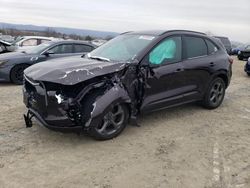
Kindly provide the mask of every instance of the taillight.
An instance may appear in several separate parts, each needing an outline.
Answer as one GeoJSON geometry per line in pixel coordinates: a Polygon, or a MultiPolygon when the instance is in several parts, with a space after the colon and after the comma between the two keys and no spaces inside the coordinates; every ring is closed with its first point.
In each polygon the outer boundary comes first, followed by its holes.
{"type": "Polygon", "coordinates": [[[232,64],[233,64],[234,61],[232,57],[229,57],[229,63],[232,64]]]}

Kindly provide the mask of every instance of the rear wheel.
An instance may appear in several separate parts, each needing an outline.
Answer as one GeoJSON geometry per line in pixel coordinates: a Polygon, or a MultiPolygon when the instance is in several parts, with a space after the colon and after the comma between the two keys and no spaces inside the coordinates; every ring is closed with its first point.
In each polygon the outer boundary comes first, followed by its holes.
{"type": "Polygon", "coordinates": [[[29,66],[25,64],[21,64],[23,65],[17,65],[13,67],[11,71],[10,76],[11,81],[15,84],[20,85],[23,83],[23,78],[24,70],[29,66]]]}
{"type": "Polygon", "coordinates": [[[101,122],[97,125],[91,128],[90,133],[91,136],[98,140],[106,140],[111,139],[117,136],[123,131],[126,126],[128,122],[129,112],[127,106],[123,104],[117,104],[109,106],[107,111],[103,116],[101,122]]]}
{"type": "Polygon", "coordinates": [[[208,89],[206,94],[205,95],[203,102],[204,107],[210,109],[214,109],[220,106],[224,98],[225,92],[225,85],[224,81],[220,78],[215,78],[211,83],[208,89]]]}
{"type": "Polygon", "coordinates": [[[247,73],[248,76],[250,76],[250,73],[247,73]]]}

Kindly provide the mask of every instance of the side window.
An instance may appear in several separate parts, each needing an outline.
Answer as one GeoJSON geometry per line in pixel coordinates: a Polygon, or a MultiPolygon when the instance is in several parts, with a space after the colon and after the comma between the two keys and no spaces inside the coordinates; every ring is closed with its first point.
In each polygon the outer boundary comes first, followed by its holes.
{"type": "Polygon", "coordinates": [[[154,64],[159,65],[165,63],[172,63],[176,62],[181,61],[182,48],[181,43],[181,37],[179,36],[177,37],[171,37],[166,39],[158,45],[150,52],[149,56],[149,60],[150,64],[154,64]]]}
{"type": "Polygon", "coordinates": [[[246,50],[250,50],[250,46],[249,44],[246,48],[246,50]]]}
{"type": "Polygon", "coordinates": [[[206,39],[206,41],[205,39],[208,49],[208,53],[209,55],[214,53],[218,51],[218,48],[210,41],[206,39]]]}
{"type": "Polygon", "coordinates": [[[89,52],[93,50],[93,47],[89,46],[89,45],[75,44],[74,46],[75,48],[74,53],[80,53],[89,52]]]}
{"type": "Polygon", "coordinates": [[[55,47],[54,47],[48,51],[55,53],[53,54],[60,54],[73,53],[73,45],[71,44],[61,44],[63,45],[59,45],[55,47]]]}
{"type": "Polygon", "coordinates": [[[22,42],[22,46],[37,46],[37,39],[27,39],[29,40],[24,40],[26,41],[22,42]]]}
{"type": "Polygon", "coordinates": [[[41,39],[40,42],[40,44],[46,43],[51,41],[46,39],[41,39]]]}
{"type": "Polygon", "coordinates": [[[184,49],[184,58],[186,59],[198,57],[207,55],[207,50],[208,52],[207,46],[205,42],[202,38],[194,37],[185,36],[183,37],[184,49]]]}

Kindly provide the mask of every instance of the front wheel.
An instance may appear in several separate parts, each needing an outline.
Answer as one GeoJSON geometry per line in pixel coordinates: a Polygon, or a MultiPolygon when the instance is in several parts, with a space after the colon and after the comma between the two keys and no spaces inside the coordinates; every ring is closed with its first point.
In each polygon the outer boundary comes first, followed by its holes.
{"type": "Polygon", "coordinates": [[[16,66],[12,68],[10,75],[10,77],[11,81],[15,84],[20,85],[23,83],[23,78],[24,70],[29,66],[25,64],[22,65],[16,65],[16,66]]]}
{"type": "Polygon", "coordinates": [[[127,124],[128,123],[129,113],[127,106],[123,104],[116,104],[110,106],[107,111],[103,116],[101,121],[98,125],[94,126],[90,129],[90,135],[96,139],[99,140],[106,140],[111,139],[117,136],[123,131],[127,124]]]}
{"type": "Polygon", "coordinates": [[[207,91],[203,100],[203,106],[206,108],[210,109],[214,109],[220,106],[224,98],[225,92],[225,85],[224,81],[220,78],[215,78],[211,83],[207,91]]]}
{"type": "Polygon", "coordinates": [[[247,73],[248,76],[250,76],[250,73],[247,73]]]}

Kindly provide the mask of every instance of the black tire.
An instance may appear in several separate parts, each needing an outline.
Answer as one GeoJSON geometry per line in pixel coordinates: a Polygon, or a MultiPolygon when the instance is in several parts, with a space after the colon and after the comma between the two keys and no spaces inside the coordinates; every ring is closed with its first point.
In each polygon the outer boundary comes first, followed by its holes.
{"type": "Polygon", "coordinates": [[[15,84],[19,85],[23,84],[23,74],[24,70],[29,66],[26,64],[20,64],[22,65],[17,65],[13,67],[10,73],[10,78],[11,82],[13,82],[15,84]]]}
{"type": "Polygon", "coordinates": [[[241,56],[238,56],[239,61],[240,60],[241,60],[245,59],[241,56]]]}
{"type": "Polygon", "coordinates": [[[91,128],[89,132],[90,136],[97,140],[108,140],[117,137],[125,128],[128,123],[129,113],[127,106],[124,104],[115,104],[108,107],[106,113],[104,114],[100,123],[92,127],[91,128]],[[117,112],[121,110],[122,115],[119,115],[115,116],[115,113],[119,113],[117,112]],[[117,123],[115,126],[114,123],[117,123]]]}
{"type": "Polygon", "coordinates": [[[222,78],[215,78],[211,83],[204,97],[203,102],[203,106],[208,109],[214,109],[220,106],[223,101],[225,94],[226,86],[225,88],[225,83],[222,78]]]}
{"type": "Polygon", "coordinates": [[[250,73],[247,73],[248,76],[250,76],[250,73]]]}

